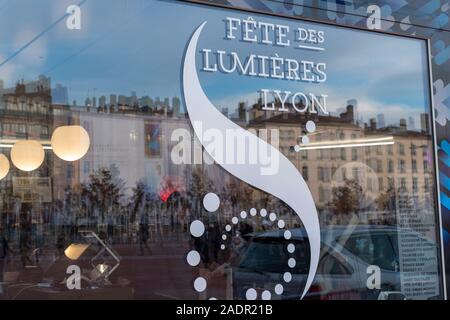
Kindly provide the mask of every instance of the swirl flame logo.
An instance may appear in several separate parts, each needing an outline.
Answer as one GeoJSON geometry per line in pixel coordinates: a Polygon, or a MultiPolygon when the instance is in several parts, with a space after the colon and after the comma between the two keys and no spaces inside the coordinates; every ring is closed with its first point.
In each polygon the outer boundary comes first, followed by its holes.
{"type": "MultiPolygon", "coordinates": [[[[195,30],[188,43],[184,58],[182,80],[184,99],[188,114],[196,135],[208,154],[224,169],[234,176],[251,185],[278,198],[283,201],[296,212],[304,226],[309,239],[310,251],[310,267],[305,287],[302,294],[302,299],[311,286],[317,270],[320,252],[320,227],[316,208],[310,191],[305,181],[297,169],[282,153],[260,138],[239,126],[220,113],[207,97],[201,86],[198,76],[196,65],[196,53],[198,40],[203,29],[207,22],[205,21],[195,30]],[[201,123],[204,130],[217,130],[224,134],[228,130],[233,130],[251,143],[270,149],[271,154],[278,154],[279,169],[276,175],[261,175],[261,163],[253,164],[249,163],[239,164],[226,163],[216,156],[212,144],[208,144],[203,137],[202,128],[194,123],[201,123]]],[[[226,152],[236,152],[236,150],[226,150],[226,152]]],[[[250,152],[250,148],[246,148],[245,152],[250,152]]]]}

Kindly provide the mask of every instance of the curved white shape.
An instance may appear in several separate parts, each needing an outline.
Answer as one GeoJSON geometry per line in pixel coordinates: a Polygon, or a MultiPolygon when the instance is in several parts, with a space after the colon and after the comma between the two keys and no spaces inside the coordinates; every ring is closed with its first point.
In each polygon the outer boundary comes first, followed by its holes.
{"type": "MultiPolygon", "coordinates": [[[[191,123],[198,138],[208,153],[217,163],[234,176],[249,184],[282,200],[295,211],[301,220],[306,230],[310,245],[310,267],[302,298],[307,292],[311,285],[316,273],[320,254],[320,227],[315,204],[309,189],[303,178],[295,166],[281,153],[263,140],[231,121],[215,108],[203,91],[198,77],[196,65],[196,53],[197,43],[202,30],[206,23],[205,20],[192,35],[185,53],[182,79],[184,99],[191,123]],[[202,130],[219,130],[224,136],[227,129],[235,130],[241,135],[246,137],[250,143],[256,143],[264,148],[271,149],[272,154],[279,153],[279,172],[275,175],[260,175],[261,164],[229,164],[215,157],[211,149],[212,144],[208,144],[203,141],[202,130]],[[201,122],[203,128],[194,125],[197,120],[201,122]]],[[[248,147],[245,152],[250,152],[248,147]]]]}

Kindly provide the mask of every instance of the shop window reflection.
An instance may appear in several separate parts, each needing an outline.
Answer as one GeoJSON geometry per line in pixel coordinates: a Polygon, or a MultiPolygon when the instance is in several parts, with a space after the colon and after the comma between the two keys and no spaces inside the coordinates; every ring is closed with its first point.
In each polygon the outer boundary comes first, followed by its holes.
{"type": "MultiPolygon", "coordinates": [[[[277,226],[258,214],[249,220],[249,227],[242,226],[225,241],[232,251],[220,250],[221,232],[232,217],[244,210],[265,208],[282,216],[290,229],[303,229],[295,214],[279,200],[237,180],[216,165],[207,163],[175,165],[169,157],[175,143],[170,140],[173,130],[183,128],[192,134],[187,115],[180,108],[179,97],[173,100],[121,95],[88,100],[84,106],[50,103],[45,90],[38,93],[45,98],[20,107],[14,100],[14,95],[28,95],[19,85],[19,92],[6,94],[8,110],[1,122],[1,139],[32,137],[46,141],[57,126],[80,125],[89,133],[92,144],[86,156],[72,163],[64,162],[47,150],[45,163],[37,170],[28,174],[12,169],[7,179],[1,181],[2,205],[1,224],[13,253],[7,276],[18,276],[12,283],[19,283],[29,275],[28,269],[43,269],[46,263],[53,266],[43,273],[46,277],[63,281],[67,264],[63,252],[70,244],[80,241],[80,230],[94,230],[109,245],[120,252],[125,261],[111,281],[113,285],[126,282],[135,290],[137,298],[162,298],[154,292],[164,295],[179,294],[181,298],[198,298],[190,282],[195,275],[211,275],[223,297],[227,281],[234,281],[237,288],[249,279],[230,276],[225,269],[245,268],[252,278],[267,272],[281,273],[287,270],[285,240],[252,242],[253,234],[277,230],[277,226]],[[202,204],[203,196],[212,190],[221,197],[220,214],[206,212],[202,204]],[[201,253],[202,261],[198,269],[189,268],[181,257],[194,247],[201,253]],[[205,238],[195,239],[189,235],[189,224],[196,219],[201,219],[206,225],[205,238]],[[33,183],[34,192],[18,187],[17,181],[33,183]],[[35,118],[22,114],[31,112],[47,116],[35,118]],[[234,236],[243,237],[234,243],[234,236]]],[[[310,135],[312,149],[295,152],[294,144],[299,143],[307,118],[297,114],[259,114],[261,105],[240,107],[239,124],[248,129],[261,128],[281,128],[279,149],[298,168],[316,200],[321,225],[329,236],[350,225],[387,227],[397,225],[402,214],[433,212],[431,163],[424,155],[432,143],[429,134],[417,131],[398,131],[400,125],[382,129],[366,127],[340,115],[317,116],[317,125],[324,132],[310,135]],[[359,140],[392,137],[393,145],[336,148],[334,144],[346,139],[359,140]],[[403,146],[423,146],[423,152],[406,153],[403,146]],[[334,148],[313,149],[317,142],[334,148]],[[247,118],[245,107],[253,112],[247,118]]],[[[346,256],[330,247],[323,250],[319,271],[321,284],[330,283],[329,291],[338,290],[336,275],[350,275],[355,269],[351,266],[366,267],[368,263],[378,264],[384,270],[395,271],[398,266],[398,257],[388,239],[363,229],[360,236],[351,238],[344,246],[350,253],[346,256]]],[[[300,276],[306,272],[308,250],[302,241],[298,241],[296,253],[298,263],[294,272],[300,276]]],[[[40,282],[44,276],[33,275],[33,281],[40,282]]],[[[352,287],[356,284],[348,280],[341,283],[352,287]]]]}

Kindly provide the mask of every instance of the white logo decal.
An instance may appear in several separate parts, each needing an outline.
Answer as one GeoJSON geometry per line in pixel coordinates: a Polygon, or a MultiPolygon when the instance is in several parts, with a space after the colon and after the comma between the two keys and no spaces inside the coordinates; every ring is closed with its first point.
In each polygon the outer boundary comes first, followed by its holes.
{"type": "MultiPolygon", "coordinates": [[[[184,99],[191,123],[201,121],[205,130],[211,129],[218,130],[224,134],[229,129],[233,129],[247,139],[255,144],[259,143],[273,149],[272,153],[279,153],[279,173],[275,175],[261,175],[261,164],[240,164],[236,163],[232,164],[221,162],[210,149],[203,136],[198,130],[198,126],[194,126],[195,133],[209,155],[221,166],[231,174],[245,182],[268,193],[282,200],[295,211],[301,220],[309,237],[310,249],[310,267],[305,287],[303,291],[302,299],[309,289],[316,274],[320,252],[320,227],[317,213],[313,198],[307,185],[295,166],[285,156],[272,146],[248,131],[242,128],[224,116],[210,101],[204,92],[199,81],[196,65],[196,57],[197,43],[202,30],[206,23],[206,21],[196,29],[190,40],[185,54],[182,79],[184,99]]],[[[227,152],[235,152],[235,150],[227,150],[227,152]]],[[[245,152],[249,152],[248,148],[245,152]]]]}

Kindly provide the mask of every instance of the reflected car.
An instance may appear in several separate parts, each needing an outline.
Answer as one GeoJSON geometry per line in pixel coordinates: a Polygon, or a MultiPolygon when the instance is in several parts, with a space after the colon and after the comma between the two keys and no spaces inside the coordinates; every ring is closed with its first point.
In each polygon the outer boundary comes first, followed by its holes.
{"type": "MultiPolygon", "coordinates": [[[[388,226],[370,225],[359,225],[355,226],[336,226],[323,228],[321,232],[321,250],[319,263],[315,279],[304,299],[334,300],[339,299],[378,299],[380,294],[391,299],[404,299],[401,293],[401,276],[400,271],[398,237],[400,233],[407,236],[412,243],[419,241],[422,248],[427,248],[436,255],[437,246],[418,233],[411,230],[388,226]],[[370,265],[379,268],[381,282],[378,286],[371,277],[370,265]]],[[[248,289],[253,288],[260,292],[270,290],[272,299],[300,299],[306,280],[309,269],[309,246],[306,232],[302,229],[290,229],[292,236],[288,241],[284,237],[284,231],[271,231],[254,234],[237,266],[232,268],[233,280],[233,293],[235,299],[246,299],[246,293],[248,289]],[[277,284],[281,284],[283,289],[281,294],[275,294],[274,289],[277,284]],[[291,257],[295,259],[295,266],[289,266],[288,261],[291,257]]],[[[422,267],[423,271],[432,273],[436,271],[436,264],[431,261],[422,267]]]]}

